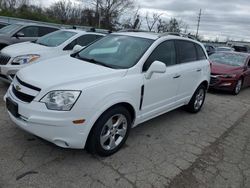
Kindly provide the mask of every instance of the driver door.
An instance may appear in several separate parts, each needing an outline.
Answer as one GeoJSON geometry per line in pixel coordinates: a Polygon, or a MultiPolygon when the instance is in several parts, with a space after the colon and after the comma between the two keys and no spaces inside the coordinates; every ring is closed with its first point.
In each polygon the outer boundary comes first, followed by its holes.
{"type": "Polygon", "coordinates": [[[159,61],[165,63],[167,67],[165,73],[153,73],[152,78],[148,79],[144,77],[144,95],[142,104],[141,108],[143,119],[147,119],[155,116],[166,111],[170,110],[178,105],[177,91],[181,82],[181,74],[180,76],[181,71],[177,62],[176,54],[175,45],[174,41],[165,41],[158,46],[153,52],[145,63],[143,69],[145,73],[154,61],[159,61]]]}
{"type": "Polygon", "coordinates": [[[15,35],[18,33],[21,33],[25,35],[22,37],[18,37],[14,36],[12,37],[13,41],[13,43],[17,43],[29,41],[33,41],[37,40],[37,39],[39,36],[39,27],[37,26],[29,26],[25,27],[17,32],[15,35]]]}

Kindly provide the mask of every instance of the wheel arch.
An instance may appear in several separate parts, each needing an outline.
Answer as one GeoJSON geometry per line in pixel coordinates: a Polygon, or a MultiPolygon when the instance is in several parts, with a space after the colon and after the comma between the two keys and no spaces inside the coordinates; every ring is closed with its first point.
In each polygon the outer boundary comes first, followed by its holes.
{"type": "Polygon", "coordinates": [[[87,137],[85,144],[85,149],[88,144],[90,136],[91,135],[95,125],[99,118],[107,111],[117,106],[121,106],[127,109],[131,116],[131,117],[132,126],[136,118],[136,111],[132,104],[131,104],[128,102],[118,102],[114,104],[102,111],[98,117],[94,122],[93,125],[90,130],[87,137]]]}

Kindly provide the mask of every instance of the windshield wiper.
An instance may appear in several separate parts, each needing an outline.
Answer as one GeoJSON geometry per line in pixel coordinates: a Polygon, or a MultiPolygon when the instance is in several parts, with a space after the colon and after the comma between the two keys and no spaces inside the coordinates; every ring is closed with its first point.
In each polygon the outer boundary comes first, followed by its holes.
{"type": "Polygon", "coordinates": [[[104,63],[91,58],[81,57],[78,55],[77,58],[82,60],[85,61],[95,64],[104,66],[110,68],[115,68],[112,66],[104,63]]]}

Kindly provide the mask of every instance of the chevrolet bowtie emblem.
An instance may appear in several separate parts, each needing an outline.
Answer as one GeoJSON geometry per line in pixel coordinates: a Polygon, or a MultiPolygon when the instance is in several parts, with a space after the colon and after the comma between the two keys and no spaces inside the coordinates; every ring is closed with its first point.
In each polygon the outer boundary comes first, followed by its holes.
{"type": "Polygon", "coordinates": [[[21,90],[21,87],[18,85],[16,85],[16,90],[19,91],[21,90]]]}

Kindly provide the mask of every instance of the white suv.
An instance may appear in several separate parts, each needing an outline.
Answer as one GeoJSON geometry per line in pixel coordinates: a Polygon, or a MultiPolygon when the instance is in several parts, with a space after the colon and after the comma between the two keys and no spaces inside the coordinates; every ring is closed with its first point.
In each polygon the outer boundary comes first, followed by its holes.
{"type": "Polygon", "coordinates": [[[51,33],[40,38],[34,42],[27,42],[15,44],[4,48],[0,53],[0,79],[7,82],[11,82],[14,76],[18,70],[34,63],[40,62],[40,61],[59,56],[66,55],[78,50],[79,51],[85,46],[86,46],[100,38],[106,35],[105,34],[93,32],[81,31],[83,30],[64,29],[51,33]]]}
{"type": "Polygon", "coordinates": [[[131,32],[124,32],[111,34],[101,39],[74,55],[68,55],[56,58],[27,67],[18,72],[5,97],[7,107],[11,120],[21,128],[31,133],[62,147],[69,148],[85,148],[89,151],[104,156],[108,156],[119,150],[127,138],[130,128],[176,108],[183,106],[188,110],[195,113],[199,111],[203,105],[210,77],[210,66],[206,52],[203,46],[198,42],[187,38],[170,35],[161,35],[149,33],[131,32]]]}

